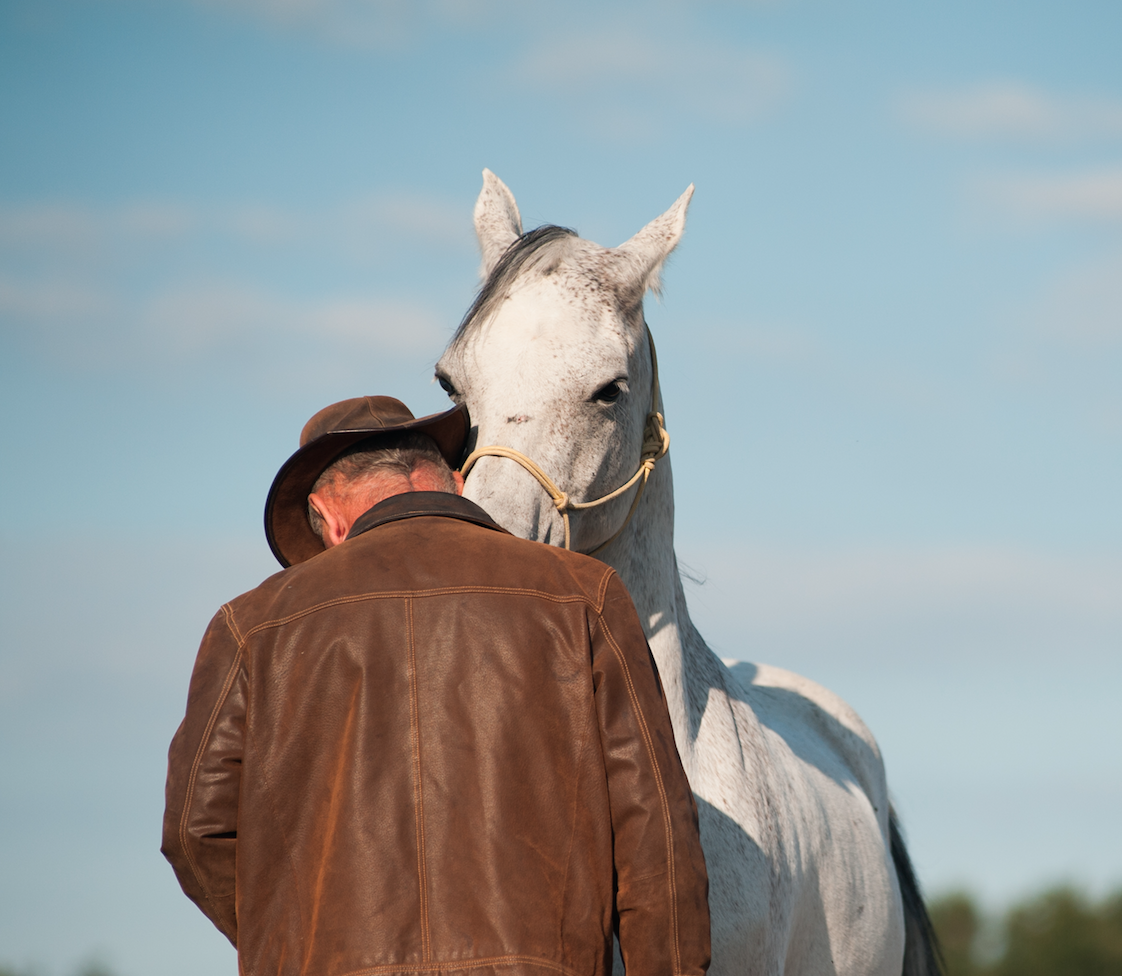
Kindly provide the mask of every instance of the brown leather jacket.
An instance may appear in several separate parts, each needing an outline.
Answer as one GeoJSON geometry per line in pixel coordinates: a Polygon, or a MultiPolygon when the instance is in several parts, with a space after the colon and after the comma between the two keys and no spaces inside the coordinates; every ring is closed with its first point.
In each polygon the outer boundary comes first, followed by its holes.
{"type": "Polygon", "coordinates": [[[655,668],[633,605],[614,571],[594,559],[511,537],[471,502],[450,494],[419,492],[388,498],[361,517],[345,543],[280,573],[220,609],[204,637],[190,685],[186,716],[170,747],[163,848],[185,892],[237,947],[241,974],[390,975],[394,974],[600,976],[610,972],[612,924],[616,924],[628,976],[703,976],[709,961],[707,882],[693,799],[680,763],[655,668]]]}

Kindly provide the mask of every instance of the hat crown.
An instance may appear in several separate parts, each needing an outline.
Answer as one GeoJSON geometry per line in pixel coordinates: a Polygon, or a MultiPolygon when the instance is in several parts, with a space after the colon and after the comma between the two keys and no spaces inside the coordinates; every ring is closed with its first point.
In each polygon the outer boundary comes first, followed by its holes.
{"type": "Polygon", "coordinates": [[[374,430],[387,427],[396,427],[414,420],[414,415],[404,403],[392,397],[384,396],[366,396],[349,399],[332,404],[316,413],[306,424],[301,432],[299,444],[303,447],[326,434],[354,430],[374,430]]]}

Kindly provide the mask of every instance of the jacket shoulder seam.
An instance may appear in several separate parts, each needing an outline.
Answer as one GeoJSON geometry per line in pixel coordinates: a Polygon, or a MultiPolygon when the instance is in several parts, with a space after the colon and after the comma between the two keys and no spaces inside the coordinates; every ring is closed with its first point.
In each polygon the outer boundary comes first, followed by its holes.
{"type": "Polygon", "coordinates": [[[239,647],[243,644],[244,640],[236,621],[232,605],[229,602],[221,607],[228,628],[234,637],[236,642],[239,647]]]}
{"type": "Polygon", "coordinates": [[[245,632],[239,643],[239,651],[251,637],[265,630],[282,626],[319,611],[339,606],[370,601],[394,599],[409,600],[463,593],[477,593],[531,597],[560,605],[571,604],[585,604],[593,607],[599,615],[603,608],[596,608],[585,594],[561,596],[530,588],[479,586],[455,586],[416,590],[376,591],[337,598],[320,602],[288,615],[263,621],[255,625],[245,632]]]}
{"type": "Polygon", "coordinates": [[[596,609],[597,614],[602,614],[606,601],[607,589],[612,578],[615,574],[615,570],[609,567],[602,578],[598,589],[596,609]]]}

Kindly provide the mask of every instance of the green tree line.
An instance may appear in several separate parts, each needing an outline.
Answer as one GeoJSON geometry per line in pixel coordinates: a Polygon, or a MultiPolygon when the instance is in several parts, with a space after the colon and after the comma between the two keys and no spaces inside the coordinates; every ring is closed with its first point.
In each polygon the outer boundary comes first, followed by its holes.
{"type": "Polygon", "coordinates": [[[969,894],[957,893],[938,898],[928,908],[942,947],[947,976],[1122,976],[1122,890],[1096,902],[1071,887],[1057,887],[1016,904],[1000,917],[986,917],[969,894]]]}

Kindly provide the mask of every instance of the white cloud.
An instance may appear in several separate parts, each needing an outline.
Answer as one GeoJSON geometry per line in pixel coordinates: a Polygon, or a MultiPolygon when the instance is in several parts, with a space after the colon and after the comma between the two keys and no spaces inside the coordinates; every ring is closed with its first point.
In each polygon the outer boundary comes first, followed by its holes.
{"type": "Polygon", "coordinates": [[[989,204],[1010,215],[1024,220],[1039,221],[1061,219],[1106,222],[1122,221],[1122,166],[1071,174],[1049,175],[1006,175],[982,180],[978,186],[980,194],[989,204]]]}
{"type": "Polygon", "coordinates": [[[1099,345],[1122,342],[1122,254],[1117,253],[1067,271],[1049,285],[1037,303],[1036,317],[1048,334],[1075,340],[1085,344],[1099,345]]]}
{"type": "Polygon", "coordinates": [[[804,324],[794,320],[785,322],[756,318],[750,314],[744,319],[711,319],[699,321],[690,342],[714,361],[723,361],[734,355],[742,358],[754,368],[765,368],[772,377],[785,373],[800,384],[810,382],[820,394],[828,389],[848,402],[869,404],[880,410],[908,410],[944,418],[961,406],[961,393],[915,361],[886,350],[880,355],[871,355],[867,349],[853,348],[830,333],[823,323],[804,324]]]}
{"type": "Polygon", "coordinates": [[[351,0],[199,0],[200,4],[228,14],[240,14],[275,28],[309,31],[323,39],[352,46],[386,49],[399,46],[409,33],[410,20],[406,3],[401,0],[366,0],[362,3],[351,0]]]}
{"type": "Polygon", "coordinates": [[[294,342],[307,348],[304,358],[367,356],[375,352],[388,357],[435,352],[447,338],[449,328],[436,311],[425,303],[372,294],[332,294],[309,300],[240,283],[205,281],[179,284],[146,296],[100,289],[65,280],[18,281],[0,277],[0,329],[11,338],[19,335],[24,343],[74,366],[126,366],[173,362],[184,365],[217,353],[256,348],[261,350],[278,349],[294,342]]]}
{"type": "MultiPolygon", "coordinates": [[[[619,142],[640,137],[665,125],[667,118],[700,118],[726,125],[738,126],[765,116],[790,93],[792,72],[783,58],[738,47],[696,21],[699,6],[728,6],[732,0],[634,0],[606,5],[580,0],[559,6],[542,0],[194,0],[200,6],[330,44],[392,55],[434,40],[454,40],[470,51],[480,38],[492,45],[498,37],[515,53],[510,68],[498,71],[492,79],[508,98],[511,85],[542,91],[565,102],[575,101],[582,125],[619,142]]],[[[785,0],[741,0],[735,5],[769,6],[785,0]]]]}
{"type": "Polygon", "coordinates": [[[512,83],[534,88],[571,105],[569,109],[603,133],[625,140],[662,126],[664,118],[697,116],[726,125],[741,125],[766,115],[788,95],[792,81],[790,68],[780,58],[721,43],[677,38],[672,42],[621,29],[564,36],[527,50],[510,70],[512,83]]]}
{"type": "Polygon", "coordinates": [[[700,622],[709,624],[722,654],[745,657],[745,648],[844,648],[874,657],[928,652],[969,655],[981,652],[992,658],[1091,648],[1098,651],[1112,647],[1122,627],[1122,559],[1117,557],[1071,556],[982,545],[846,549],[829,551],[745,546],[732,550],[715,544],[684,552],[688,563],[703,570],[709,582],[696,594],[700,622]]]}
{"type": "Polygon", "coordinates": [[[369,296],[334,296],[315,301],[304,301],[243,286],[206,283],[157,295],[140,313],[139,320],[143,332],[180,351],[200,351],[245,338],[268,343],[288,336],[309,343],[335,342],[356,352],[377,349],[394,352],[436,349],[445,337],[438,315],[420,303],[369,296]]]}
{"type": "Polygon", "coordinates": [[[339,239],[354,252],[372,254],[389,249],[397,249],[406,244],[457,250],[475,255],[475,240],[470,207],[463,201],[453,201],[399,191],[392,193],[371,194],[348,202],[312,221],[312,229],[319,240],[339,239]]]}
{"type": "Polygon", "coordinates": [[[104,317],[112,313],[116,304],[111,296],[95,286],[65,279],[31,282],[10,277],[0,277],[0,322],[21,321],[44,324],[104,317]]]}
{"type": "MultiPolygon", "coordinates": [[[[559,21],[594,24],[604,19],[605,5],[587,0],[572,0],[561,7],[546,0],[194,0],[198,5],[229,15],[247,17],[271,28],[293,31],[339,46],[389,53],[405,49],[438,34],[457,33],[466,39],[471,35],[493,35],[497,30],[528,29],[546,33],[554,32],[559,21]]],[[[699,6],[775,6],[786,0],[655,0],[616,2],[611,7],[615,16],[649,20],[661,10],[678,26],[699,6]]]]}
{"type": "Polygon", "coordinates": [[[544,0],[196,0],[200,5],[226,13],[245,16],[274,28],[299,31],[332,44],[376,51],[394,51],[415,43],[424,36],[448,30],[485,31],[496,21],[522,20],[533,13],[549,10],[544,0]]]}
{"type": "Polygon", "coordinates": [[[408,244],[468,250],[472,247],[470,210],[460,203],[402,191],[385,191],[360,196],[320,210],[301,210],[253,203],[212,209],[165,201],[136,202],[114,207],[96,207],[62,202],[0,207],[0,254],[36,254],[104,257],[109,250],[141,247],[145,250],[221,238],[243,244],[337,249],[362,256],[408,244]]]}
{"type": "Polygon", "coordinates": [[[292,362],[339,362],[419,360],[436,353],[447,338],[458,312],[436,311],[448,271],[442,260],[462,253],[466,269],[474,256],[470,209],[438,198],[406,193],[376,193],[315,210],[254,204],[214,208],[170,202],[132,202],[113,207],[54,202],[31,205],[0,205],[0,341],[71,368],[96,370],[192,363],[221,351],[225,362],[260,363],[286,354],[292,362]],[[417,279],[428,280],[434,287],[413,299],[417,279]]]}
{"type": "Polygon", "coordinates": [[[917,128],[942,136],[979,139],[1011,139],[1039,142],[1067,141],[1122,137],[1122,99],[1103,97],[1059,97],[1023,83],[1014,81],[996,81],[958,90],[905,93],[897,102],[897,111],[902,119],[917,128]]]}
{"type": "Polygon", "coordinates": [[[117,207],[101,208],[62,202],[49,202],[22,206],[0,205],[0,252],[47,250],[68,252],[93,252],[112,242],[134,240],[146,243],[169,242],[181,239],[199,227],[201,215],[183,204],[154,202],[132,203],[117,207]]]}

